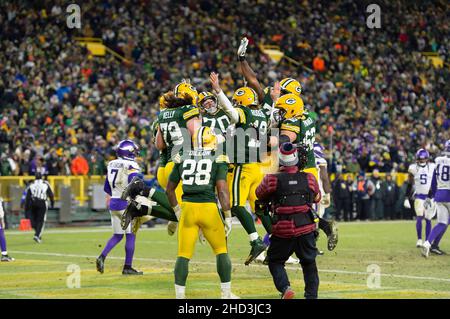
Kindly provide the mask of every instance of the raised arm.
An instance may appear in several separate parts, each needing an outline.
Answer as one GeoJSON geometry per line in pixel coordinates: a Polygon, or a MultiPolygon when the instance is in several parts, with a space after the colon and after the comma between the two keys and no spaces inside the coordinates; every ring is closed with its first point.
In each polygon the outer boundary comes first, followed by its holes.
{"type": "Polygon", "coordinates": [[[259,101],[263,101],[264,97],[264,90],[262,86],[258,80],[256,75],[246,60],[246,57],[245,57],[248,44],[248,40],[245,36],[241,41],[240,47],[239,47],[238,51],[239,67],[242,74],[250,87],[254,89],[258,95],[259,101]]]}
{"type": "Polygon", "coordinates": [[[218,74],[217,74],[213,72],[210,75],[210,79],[211,85],[215,94],[216,94],[219,102],[219,108],[223,110],[230,120],[231,125],[232,124],[236,124],[239,120],[239,115],[232,105],[230,101],[226,96],[220,87],[219,78],[218,74]]]}

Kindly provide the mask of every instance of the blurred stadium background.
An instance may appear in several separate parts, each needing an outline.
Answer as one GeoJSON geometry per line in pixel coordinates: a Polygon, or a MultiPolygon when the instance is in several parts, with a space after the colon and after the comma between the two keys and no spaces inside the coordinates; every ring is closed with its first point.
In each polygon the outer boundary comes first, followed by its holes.
{"type": "MultiPolygon", "coordinates": [[[[321,131],[317,138],[325,147],[331,175],[369,173],[376,169],[383,173],[393,173],[399,188],[406,179],[405,173],[418,147],[425,147],[434,157],[443,141],[449,138],[450,117],[449,22],[448,18],[449,4],[445,1],[380,1],[382,24],[381,29],[368,29],[365,24],[368,1],[252,1],[150,1],[126,0],[118,2],[105,0],[81,2],[81,29],[69,29],[66,24],[66,3],[62,1],[2,1],[0,5],[0,149],[0,194],[8,205],[11,223],[16,226],[22,213],[17,196],[38,169],[48,176],[60,208],[61,186],[65,186],[72,209],[63,217],[57,209],[49,214],[49,222],[105,221],[109,219],[102,193],[97,186],[102,184],[107,161],[114,157],[113,145],[125,137],[137,140],[142,148],[140,160],[146,174],[152,176],[158,164],[158,152],[150,141],[150,127],[158,111],[158,97],[183,78],[189,78],[199,90],[207,89],[207,74],[217,69],[228,94],[242,83],[234,54],[243,34],[250,39],[249,62],[257,72],[261,82],[268,86],[287,76],[299,79],[304,89],[303,98],[306,106],[320,114],[321,131]]],[[[400,188],[397,210],[403,210],[400,188]]],[[[398,213],[411,219],[411,212],[398,213]]]]}

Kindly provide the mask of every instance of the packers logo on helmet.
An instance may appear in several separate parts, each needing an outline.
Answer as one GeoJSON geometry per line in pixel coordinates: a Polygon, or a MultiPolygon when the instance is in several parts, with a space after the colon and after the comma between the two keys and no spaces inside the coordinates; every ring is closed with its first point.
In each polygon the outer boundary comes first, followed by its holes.
{"type": "Polygon", "coordinates": [[[203,126],[196,130],[192,137],[192,141],[194,149],[195,150],[216,150],[218,141],[217,137],[214,133],[209,127],[203,126]]]}
{"type": "Polygon", "coordinates": [[[194,87],[189,83],[184,80],[182,82],[177,85],[174,89],[174,93],[176,97],[181,98],[183,98],[186,94],[190,96],[192,99],[194,104],[195,103],[196,103],[198,95],[198,93],[195,87],[194,87]]]}
{"type": "Polygon", "coordinates": [[[282,96],[278,99],[275,105],[275,107],[280,109],[284,111],[285,115],[285,118],[289,118],[300,117],[303,115],[304,111],[304,104],[302,98],[297,95],[290,93],[282,96]]]}
{"type": "Polygon", "coordinates": [[[280,82],[281,93],[284,94],[292,93],[298,96],[300,96],[300,95],[302,91],[302,87],[299,81],[296,80],[291,78],[286,78],[281,81],[280,82]]]}
{"type": "Polygon", "coordinates": [[[242,87],[238,89],[237,89],[234,94],[232,98],[233,103],[236,105],[249,106],[253,105],[256,106],[259,104],[257,95],[255,91],[252,88],[248,87],[242,87]]]}

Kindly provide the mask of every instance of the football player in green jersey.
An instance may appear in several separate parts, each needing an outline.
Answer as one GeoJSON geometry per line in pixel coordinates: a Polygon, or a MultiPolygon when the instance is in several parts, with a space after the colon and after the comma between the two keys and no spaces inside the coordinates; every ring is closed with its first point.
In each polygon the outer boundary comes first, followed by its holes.
{"type": "Polygon", "coordinates": [[[217,138],[209,127],[200,127],[192,137],[194,149],[182,155],[180,163],[176,163],[170,176],[167,191],[169,201],[176,213],[180,218],[178,232],[178,255],[174,270],[176,299],[185,299],[185,289],[189,268],[189,262],[193,255],[196,241],[201,230],[212,248],[216,256],[217,270],[221,283],[222,299],[238,298],[231,293],[231,261],[228,254],[226,238],[231,230],[232,224],[228,189],[226,183],[226,179],[228,168],[226,155],[216,155],[217,138]],[[181,208],[175,194],[175,189],[182,180],[183,194],[181,208]],[[225,218],[224,222],[216,202],[216,190],[225,218]]]}
{"type": "MultiPolygon", "coordinates": [[[[287,142],[304,145],[307,151],[307,164],[304,171],[313,174],[318,181],[319,177],[314,151],[314,147],[317,119],[314,113],[312,114],[304,110],[303,100],[295,94],[287,94],[280,97],[276,102],[275,107],[281,109],[285,119],[281,123],[280,130],[281,130],[279,140],[280,144],[287,142]]],[[[323,230],[327,236],[328,240],[328,249],[333,251],[336,246],[338,238],[337,230],[337,224],[333,221],[329,222],[322,218],[319,218],[319,228],[323,230]]]]}
{"type": "MultiPolygon", "coordinates": [[[[254,222],[252,217],[245,207],[248,200],[253,211],[255,211],[255,201],[257,200],[255,191],[263,177],[261,170],[261,146],[266,147],[267,143],[266,138],[268,130],[268,124],[266,115],[259,108],[258,100],[256,92],[252,89],[248,87],[242,87],[235,91],[233,98],[234,107],[220,88],[218,74],[212,73],[210,77],[213,90],[219,98],[219,104],[235,127],[232,143],[227,143],[228,156],[233,164],[232,171],[228,176],[228,184],[230,192],[232,211],[233,215],[237,217],[249,235],[251,247],[251,251],[245,262],[246,265],[250,264],[253,260],[267,248],[256,230],[254,222]]],[[[269,215],[261,217],[265,227],[270,231],[271,223],[269,215]]]]}
{"type": "MultiPolygon", "coordinates": [[[[168,158],[164,171],[165,178],[167,181],[174,166],[173,158],[179,154],[187,137],[190,144],[190,136],[194,133],[195,129],[201,126],[201,121],[199,111],[195,104],[198,95],[196,89],[186,82],[182,82],[175,87],[174,92],[170,92],[164,95],[165,100],[164,104],[166,108],[159,113],[158,118],[159,125],[156,137],[156,146],[158,150],[166,149],[168,158]]],[[[168,227],[169,235],[173,235],[176,229],[177,223],[169,222],[168,227]]],[[[182,190],[181,183],[177,190],[177,197],[181,202],[182,190]]]]}

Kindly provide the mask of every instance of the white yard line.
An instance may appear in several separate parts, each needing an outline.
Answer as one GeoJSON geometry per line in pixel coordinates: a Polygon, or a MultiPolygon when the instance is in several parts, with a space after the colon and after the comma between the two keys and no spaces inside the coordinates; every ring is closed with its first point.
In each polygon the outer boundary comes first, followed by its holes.
{"type": "MultiPolygon", "coordinates": [[[[15,250],[9,252],[16,254],[34,255],[43,256],[65,257],[84,258],[97,258],[98,256],[87,255],[71,254],[45,252],[41,252],[21,251],[15,250]]],[[[400,278],[406,279],[435,281],[442,282],[450,282],[450,278],[425,277],[417,276],[404,275],[381,273],[380,275],[383,277],[400,278]]],[[[362,275],[368,276],[370,274],[366,272],[350,271],[335,269],[319,269],[319,272],[326,273],[362,275]]],[[[174,260],[170,259],[142,258],[137,257],[133,260],[156,262],[164,262],[173,264],[174,260]]],[[[192,264],[207,265],[216,265],[216,262],[191,261],[192,264]]],[[[286,266],[286,269],[293,270],[301,270],[301,267],[286,266]]],[[[264,265],[253,264],[249,267],[268,268],[264,265]]],[[[107,259],[117,259],[121,260],[125,257],[113,257],[111,256],[107,259]]],[[[238,267],[238,266],[242,267],[242,264],[233,263],[233,266],[238,267]]]]}
{"type": "MultiPolygon", "coordinates": [[[[93,233],[97,232],[101,233],[106,232],[111,232],[111,226],[94,226],[90,229],[84,229],[76,228],[72,229],[68,227],[68,228],[45,229],[45,234],[64,234],[71,233],[69,234],[86,233],[93,233]]],[[[416,221],[410,220],[405,220],[403,221],[372,221],[346,222],[341,222],[337,224],[346,226],[345,227],[354,225],[377,224],[397,224],[412,223],[416,221]]],[[[157,225],[152,228],[141,228],[139,232],[146,231],[167,231],[166,225],[157,225]]],[[[6,233],[9,235],[29,235],[34,233],[31,231],[19,231],[15,230],[11,231],[7,230],[6,233]]],[[[243,228],[240,224],[233,224],[234,228],[235,227],[243,228]]],[[[256,227],[262,228],[261,224],[256,227]]]]}

